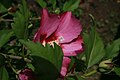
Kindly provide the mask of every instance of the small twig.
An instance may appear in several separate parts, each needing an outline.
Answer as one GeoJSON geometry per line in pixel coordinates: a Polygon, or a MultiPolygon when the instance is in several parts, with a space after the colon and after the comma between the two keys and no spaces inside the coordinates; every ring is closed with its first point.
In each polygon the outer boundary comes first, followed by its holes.
{"type": "MultiPolygon", "coordinates": [[[[1,53],[0,54],[2,55],[6,58],[16,59],[19,60],[23,58],[24,57],[10,55],[5,54],[1,53]]],[[[24,61],[30,63],[32,62],[30,59],[24,58],[24,61]]]]}
{"type": "Polygon", "coordinates": [[[12,66],[10,62],[8,63],[11,68],[16,75],[17,73],[17,72],[13,66],[12,66]]]}
{"type": "Polygon", "coordinates": [[[29,20],[33,21],[36,20],[40,20],[42,18],[40,17],[36,18],[30,18],[29,20]]]}
{"type": "Polygon", "coordinates": [[[11,19],[0,19],[0,23],[1,21],[6,22],[13,22],[13,20],[11,19]]]}
{"type": "MultiPolygon", "coordinates": [[[[13,22],[15,20],[11,19],[2,19],[4,18],[0,19],[0,23],[1,21],[6,22],[13,22]]],[[[31,21],[38,20],[42,19],[39,17],[37,18],[32,18],[28,19],[31,21]]]]}

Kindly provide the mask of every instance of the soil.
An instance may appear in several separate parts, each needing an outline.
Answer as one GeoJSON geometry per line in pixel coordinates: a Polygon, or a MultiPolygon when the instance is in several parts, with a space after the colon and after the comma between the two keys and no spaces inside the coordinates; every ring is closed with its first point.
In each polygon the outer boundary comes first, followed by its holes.
{"type": "Polygon", "coordinates": [[[118,27],[120,27],[120,1],[118,0],[89,0],[85,2],[86,3],[80,5],[84,10],[84,14],[83,14],[81,19],[83,27],[88,28],[89,28],[91,23],[90,24],[90,19],[89,14],[92,14],[94,16],[97,26],[97,31],[101,34],[99,35],[103,38],[101,39],[104,39],[105,43],[107,43],[113,40],[117,32],[118,27]]]}

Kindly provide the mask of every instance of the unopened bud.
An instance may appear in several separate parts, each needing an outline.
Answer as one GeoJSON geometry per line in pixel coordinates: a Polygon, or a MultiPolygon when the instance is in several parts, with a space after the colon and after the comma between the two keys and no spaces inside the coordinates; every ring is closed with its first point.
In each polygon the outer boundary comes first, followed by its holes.
{"type": "Polygon", "coordinates": [[[113,69],[114,65],[110,59],[108,60],[102,61],[99,65],[99,71],[104,73],[108,73],[109,72],[113,69]]]}

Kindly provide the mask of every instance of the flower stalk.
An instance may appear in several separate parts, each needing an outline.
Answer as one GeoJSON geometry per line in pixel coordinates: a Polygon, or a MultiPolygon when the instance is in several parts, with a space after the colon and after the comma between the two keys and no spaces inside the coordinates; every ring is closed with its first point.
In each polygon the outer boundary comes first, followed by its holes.
{"type": "Polygon", "coordinates": [[[84,78],[92,75],[98,72],[96,71],[98,70],[94,70],[88,73],[83,74],[83,76],[80,76],[84,78]]]}

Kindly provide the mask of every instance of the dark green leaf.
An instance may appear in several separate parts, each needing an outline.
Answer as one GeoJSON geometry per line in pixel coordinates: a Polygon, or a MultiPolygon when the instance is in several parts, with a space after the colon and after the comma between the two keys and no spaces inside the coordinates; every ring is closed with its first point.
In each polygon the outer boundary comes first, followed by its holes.
{"type": "Polygon", "coordinates": [[[11,36],[13,36],[13,32],[10,30],[0,30],[0,47],[1,47],[6,43],[8,42],[11,36]]]}
{"type": "Polygon", "coordinates": [[[77,59],[75,60],[76,64],[75,71],[78,72],[84,72],[86,70],[86,66],[84,61],[77,59]],[[82,66],[81,67],[81,65],[82,65],[82,66]]]}
{"type": "Polygon", "coordinates": [[[115,67],[114,70],[115,73],[120,76],[120,67],[115,67]]]}
{"type": "Polygon", "coordinates": [[[0,0],[0,4],[1,4],[6,8],[8,9],[12,4],[13,1],[11,0],[0,0]]]}
{"type": "Polygon", "coordinates": [[[106,54],[105,58],[108,59],[116,57],[119,53],[120,47],[120,38],[114,41],[110,44],[107,45],[106,50],[106,54]]]}
{"type": "Polygon", "coordinates": [[[27,41],[29,42],[21,40],[20,41],[20,42],[27,46],[28,49],[31,50],[32,55],[31,53],[31,55],[33,59],[33,66],[35,67],[35,71],[38,76],[38,79],[41,80],[57,80],[55,79],[59,76],[60,68],[61,70],[62,60],[63,56],[61,48],[55,44],[54,47],[54,48],[49,45],[45,45],[47,46],[45,48],[42,44],[38,43],[34,43],[31,41],[27,41]]]}
{"type": "Polygon", "coordinates": [[[69,0],[67,1],[66,1],[63,7],[63,11],[73,11],[77,8],[78,8],[80,1],[81,0],[69,0]]]}
{"type": "Polygon", "coordinates": [[[92,28],[90,34],[89,35],[86,33],[84,33],[84,37],[83,35],[85,46],[85,50],[86,60],[87,68],[88,68],[99,62],[104,56],[105,55],[104,46],[104,45],[101,39],[98,34],[95,30],[96,29],[92,28]]]}
{"type": "Polygon", "coordinates": [[[12,0],[0,0],[0,13],[3,13],[8,11],[8,9],[12,4],[12,0]]]}
{"type": "Polygon", "coordinates": [[[8,72],[7,71],[5,68],[6,67],[0,67],[0,80],[9,80],[8,72]]]}
{"type": "Polygon", "coordinates": [[[43,0],[34,0],[43,8],[45,8],[47,5],[45,1],[43,0]]]}
{"type": "Polygon", "coordinates": [[[65,79],[66,80],[76,80],[75,76],[70,76],[65,79]]]}
{"type": "Polygon", "coordinates": [[[3,13],[7,11],[7,8],[3,7],[5,6],[0,3],[0,13],[3,13]]]}
{"type": "Polygon", "coordinates": [[[77,80],[84,80],[86,79],[82,78],[78,73],[76,76],[77,80]]]}
{"type": "Polygon", "coordinates": [[[22,6],[21,4],[19,8],[20,10],[21,11],[17,11],[15,14],[14,19],[13,17],[14,23],[12,23],[12,27],[14,32],[18,38],[22,39],[26,39],[27,37],[27,32],[28,24],[29,20],[28,22],[30,14],[30,13],[27,7],[27,5],[25,1],[26,0],[22,0],[22,6]]]}
{"type": "Polygon", "coordinates": [[[0,54],[0,67],[4,65],[5,63],[5,57],[4,56],[0,54]]]}
{"type": "Polygon", "coordinates": [[[56,0],[50,0],[50,2],[53,6],[54,9],[56,5],[56,0]]]}
{"type": "Polygon", "coordinates": [[[75,58],[73,57],[71,57],[71,61],[69,65],[68,71],[70,71],[73,67],[75,63],[75,58]]]}
{"type": "Polygon", "coordinates": [[[64,80],[86,80],[83,78],[78,74],[74,75],[76,76],[72,76],[66,77],[66,79],[64,80]]]}

